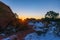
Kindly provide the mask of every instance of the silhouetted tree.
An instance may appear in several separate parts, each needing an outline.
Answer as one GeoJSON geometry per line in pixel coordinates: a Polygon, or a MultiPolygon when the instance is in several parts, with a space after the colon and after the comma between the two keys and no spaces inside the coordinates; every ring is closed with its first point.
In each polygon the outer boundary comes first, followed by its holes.
{"type": "Polygon", "coordinates": [[[50,18],[54,19],[58,17],[56,16],[60,16],[58,15],[60,14],[53,11],[50,11],[46,13],[45,18],[50,18]]]}
{"type": "Polygon", "coordinates": [[[15,12],[15,17],[18,18],[17,12],[16,14],[15,12]]]}

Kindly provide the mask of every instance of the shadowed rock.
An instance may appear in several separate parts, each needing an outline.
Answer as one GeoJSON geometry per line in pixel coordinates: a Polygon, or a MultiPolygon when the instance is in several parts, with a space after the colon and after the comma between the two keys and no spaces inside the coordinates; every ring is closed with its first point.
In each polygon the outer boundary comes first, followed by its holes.
{"type": "Polygon", "coordinates": [[[0,0],[0,25],[1,27],[5,27],[10,23],[12,22],[13,25],[16,25],[16,21],[17,23],[15,15],[12,11],[9,6],[8,6],[2,2],[0,0]]]}

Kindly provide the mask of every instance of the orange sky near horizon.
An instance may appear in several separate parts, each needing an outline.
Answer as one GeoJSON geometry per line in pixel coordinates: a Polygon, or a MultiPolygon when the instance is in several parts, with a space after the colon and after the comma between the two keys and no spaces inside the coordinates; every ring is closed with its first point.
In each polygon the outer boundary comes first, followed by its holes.
{"type": "Polygon", "coordinates": [[[31,18],[40,19],[44,17],[42,16],[32,16],[34,17],[30,16],[19,16],[19,18],[23,20],[27,18],[31,18]]]}

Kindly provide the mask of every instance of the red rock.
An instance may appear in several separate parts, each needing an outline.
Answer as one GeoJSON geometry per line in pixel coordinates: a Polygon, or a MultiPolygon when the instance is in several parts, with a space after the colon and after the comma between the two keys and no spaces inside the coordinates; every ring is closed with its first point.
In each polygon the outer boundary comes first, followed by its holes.
{"type": "Polygon", "coordinates": [[[2,2],[0,0],[0,25],[1,27],[5,27],[9,24],[8,23],[12,21],[12,24],[13,22],[15,26],[16,22],[16,18],[15,15],[12,11],[9,6],[8,6],[2,2]]]}

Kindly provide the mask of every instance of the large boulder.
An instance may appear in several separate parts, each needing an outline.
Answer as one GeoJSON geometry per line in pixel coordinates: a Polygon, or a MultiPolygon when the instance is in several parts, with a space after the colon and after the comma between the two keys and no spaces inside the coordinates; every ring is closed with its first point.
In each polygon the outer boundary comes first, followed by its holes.
{"type": "Polygon", "coordinates": [[[0,0],[0,27],[4,27],[3,28],[7,26],[8,24],[12,22],[13,25],[16,25],[16,21],[17,23],[15,15],[12,11],[9,6],[8,6],[2,2],[0,0]]]}

